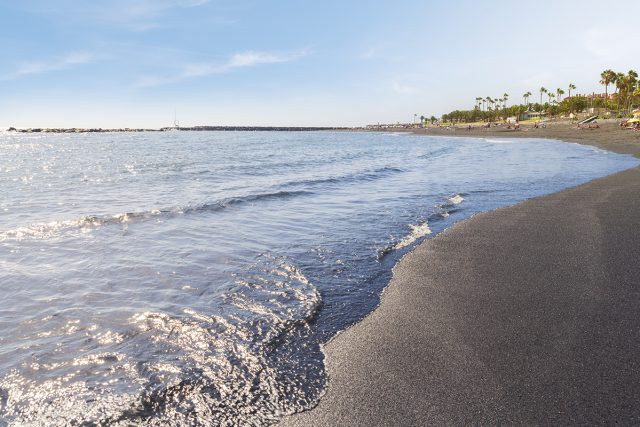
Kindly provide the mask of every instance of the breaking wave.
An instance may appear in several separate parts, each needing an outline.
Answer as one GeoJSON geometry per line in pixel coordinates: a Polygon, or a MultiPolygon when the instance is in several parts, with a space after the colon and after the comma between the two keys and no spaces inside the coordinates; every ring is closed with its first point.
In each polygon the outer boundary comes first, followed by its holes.
{"type": "Polygon", "coordinates": [[[322,178],[301,180],[297,181],[291,181],[283,184],[284,187],[305,186],[313,186],[327,184],[335,184],[356,182],[367,181],[371,181],[384,178],[394,174],[405,172],[403,169],[394,167],[384,167],[358,173],[346,174],[345,175],[322,178]]]}
{"type": "Polygon", "coordinates": [[[406,247],[412,244],[419,239],[423,237],[432,233],[431,229],[429,227],[427,222],[423,223],[409,226],[411,231],[410,233],[397,243],[393,246],[393,250],[398,250],[406,247]]]}
{"type": "Polygon", "coordinates": [[[122,213],[113,215],[90,215],[71,220],[54,221],[43,223],[37,223],[0,232],[0,241],[9,240],[24,240],[28,239],[41,240],[57,237],[68,231],[85,233],[102,226],[120,224],[127,224],[162,218],[168,218],[185,214],[220,211],[226,208],[254,202],[293,198],[293,197],[309,195],[314,193],[307,191],[281,191],[226,198],[212,203],[206,203],[166,209],[155,209],[147,211],[122,213]]]}
{"type": "Polygon", "coordinates": [[[437,204],[433,207],[437,210],[430,215],[427,220],[414,224],[409,225],[410,232],[401,239],[389,245],[378,252],[378,259],[380,260],[390,253],[396,251],[403,249],[413,244],[418,240],[432,233],[432,230],[429,226],[429,222],[440,221],[446,219],[452,214],[461,210],[455,206],[462,203],[464,199],[461,194],[456,194],[448,198],[446,203],[437,204]]]}
{"type": "Polygon", "coordinates": [[[432,233],[432,231],[429,227],[428,222],[425,221],[417,224],[409,225],[410,232],[404,237],[398,241],[390,245],[379,251],[378,255],[378,259],[382,259],[388,254],[395,251],[405,248],[411,245],[420,239],[432,233]]]}

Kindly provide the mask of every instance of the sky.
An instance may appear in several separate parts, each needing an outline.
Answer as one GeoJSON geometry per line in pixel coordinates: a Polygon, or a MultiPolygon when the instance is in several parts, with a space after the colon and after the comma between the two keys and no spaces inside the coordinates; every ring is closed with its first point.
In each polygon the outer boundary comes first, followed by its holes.
{"type": "Polygon", "coordinates": [[[541,85],[552,90],[576,84],[578,93],[604,92],[598,77],[605,68],[623,72],[640,69],[638,52],[640,1],[540,0],[533,2],[498,1],[362,0],[262,0],[0,0],[0,127],[172,127],[175,113],[181,125],[356,126],[377,123],[412,122],[414,115],[439,116],[452,110],[473,108],[476,96],[498,98],[507,93],[511,102],[522,102],[522,94],[530,90],[534,101],[541,85]]]}

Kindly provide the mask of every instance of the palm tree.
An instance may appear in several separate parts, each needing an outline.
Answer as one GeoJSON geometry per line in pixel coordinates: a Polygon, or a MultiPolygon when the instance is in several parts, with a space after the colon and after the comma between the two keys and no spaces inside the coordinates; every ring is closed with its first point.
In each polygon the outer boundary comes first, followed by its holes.
{"type": "Polygon", "coordinates": [[[634,92],[634,87],[635,89],[638,85],[638,74],[637,72],[633,70],[629,70],[627,74],[627,78],[629,79],[629,92],[632,93],[634,92]]]}
{"type": "Polygon", "coordinates": [[[561,100],[561,97],[565,92],[560,88],[559,87],[556,91],[558,102],[562,101],[561,100]]]}
{"type": "Polygon", "coordinates": [[[542,106],[543,102],[543,94],[548,92],[546,88],[542,87],[540,89],[540,103],[542,106]]]}
{"type": "Polygon", "coordinates": [[[616,78],[616,85],[618,89],[618,105],[622,100],[622,106],[625,111],[630,108],[634,91],[637,85],[638,81],[638,74],[635,70],[630,70],[626,75],[623,73],[619,73],[616,78]]]}
{"type": "Polygon", "coordinates": [[[529,98],[532,94],[532,93],[528,91],[529,92],[526,92],[523,96],[524,100],[525,98],[525,104],[526,102],[528,108],[529,104],[529,98]]]}
{"type": "Polygon", "coordinates": [[[617,110],[619,111],[620,109],[620,99],[625,88],[625,77],[624,73],[614,73],[611,77],[611,83],[615,83],[616,87],[617,110]]]}
{"type": "Polygon", "coordinates": [[[504,106],[505,110],[507,106],[506,103],[506,102],[508,99],[509,95],[506,93],[503,94],[504,106]]]}
{"type": "Polygon", "coordinates": [[[569,99],[571,96],[571,90],[575,90],[576,88],[576,86],[571,83],[570,83],[568,87],[568,95],[569,99]]]}
{"type": "Polygon", "coordinates": [[[495,102],[495,100],[490,97],[487,97],[487,110],[491,113],[487,114],[487,120],[490,121],[492,120],[493,114],[493,106],[495,102]]]}
{"type": "Polygon", "coordinates": [[[601,77],[600,84],[604,85],[605,87],[605,96],[608,100],[608,85],[614,83],[617,79],[617,74],[613,71],[611,69],[607,69],[601,73],[601,77]]]}
{"type": "Polygon", "coordinates": [[[556,101],[551,101],[555,99],[556,95],[551,92],[549,92],[548,95],[549,100],[549,104],[552,104],[556,101]]]}

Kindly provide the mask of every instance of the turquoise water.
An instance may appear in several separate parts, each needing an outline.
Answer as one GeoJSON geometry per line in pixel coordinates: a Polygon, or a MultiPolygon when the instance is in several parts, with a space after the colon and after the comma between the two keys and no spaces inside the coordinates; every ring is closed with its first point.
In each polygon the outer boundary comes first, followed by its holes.
{"type": "Polygon", "coordinates": [[[536,139],[503,140],[435,137],[374,133],[300,132],[169,132],[161,133],[52,135],[0,134],[0,421],[41,425],[91,423],[165,425],[262,425],[314,404],[327,383],[319,344],[373,310],[397,260],[422,240],[471,215],[570,187],[638,164],[638,160],[585,146],[536,139]]]}

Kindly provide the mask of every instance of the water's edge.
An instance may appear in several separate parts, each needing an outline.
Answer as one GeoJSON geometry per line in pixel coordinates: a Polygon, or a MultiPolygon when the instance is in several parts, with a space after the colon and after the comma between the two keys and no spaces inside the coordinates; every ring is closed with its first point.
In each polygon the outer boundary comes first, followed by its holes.
{"type": "MultiPolygon", "coordinates": [[[[331,387],[331,373],[328,367],[327,360],[330,356],[328,352],[329,348],[335,345],[338,338],[345,332],[358,329],[359,325],[367,319],[384,304],[385,295],[393,284],[396,271],[407,257],[414,257],[416,251],[424,245],[428,245],[433,240],[453,232],[458,228],[475,220],[480,216],[490,213],[495,213],[512,208],[532,200],[543,199],[581,187],[589,185],[594,182],[635,169],[640,169],[640,165],[632,167],[603,176],[594,178],[586,182],[570,186],[558,191],[527,198],[514,204],[503,206],[488,210],[472,213],[469,217],[458,220],[438,232],[424,237],[408,251],[395,261],[391,269],[391,278],[381,290],[378,296],[378,302],[373,309],[364,316],[345,328],[336,332],[331,338],[319,345],[323,358],[324,369],[326,373],[326,384],[319,394],[318,399],[313,405],[291,414],[287,414],[277,421],[276,425],[289,421],[295,422],[296,415],[313,411],[320,403],[331,387]]],[[[605,151],[631,157],[640,158],[640,154],[632,154],[616,151],[610,146],[604,146],[591,141],[579,140],[568,140],[553,138],[535,138],[531,139],[541,139],[568,144],[575,144],[589,146],[605,151]]],[[[486,137],[475,137],[466,138],[477,139],[486,139],[486,137]]],[[[439,137],[427,134],[418,136],[439,137]]],[[[500,136],[489,136],[493,138],[501,139],[500,136]]]]}

